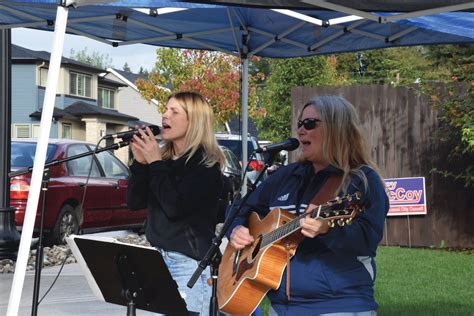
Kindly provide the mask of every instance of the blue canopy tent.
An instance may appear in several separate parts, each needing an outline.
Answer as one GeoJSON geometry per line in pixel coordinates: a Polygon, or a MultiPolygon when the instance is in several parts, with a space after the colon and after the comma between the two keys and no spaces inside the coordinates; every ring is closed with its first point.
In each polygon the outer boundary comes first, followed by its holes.
{"type": "MultiPolygon", "coordinates": [[[[422,1],[392,1],[385,6],[383,1],[374,2],[373,6],[345,0],[334,2],[313,0],[293,1],[282,0],[266,1],[202,1],[210,4],[157,0],[141,1],[127,0],[115,2],[87,0],[66,0],[59,5],[53,0],[0,0],[0,29],[26,27],[55,32],[55,40],[53,44],[41,120],[40,132],[22,235],[7,315],[15,315],[18,309],[34,223],[52,118],[56,88],[65,32],[85,36],[117,47],[139,43],[161,46],[222,51],[242,57],[242,133],[243,143],[246,144],[247,130],[248,59],[253,55],[277,58],[286,58],[401,46],[455,43],[474,43],[474,13],[466,11],[474,9],[474,1],[431,1],[428,5],[422,1]],[[212,3],[239,5],[254,5],[249,7],[216,5],[212,3]]],[[[247,156],[247,147],[243,145],[243,157],[247,156]]],[[[11,128],[7,122],[4,130],[11,128]]]]}

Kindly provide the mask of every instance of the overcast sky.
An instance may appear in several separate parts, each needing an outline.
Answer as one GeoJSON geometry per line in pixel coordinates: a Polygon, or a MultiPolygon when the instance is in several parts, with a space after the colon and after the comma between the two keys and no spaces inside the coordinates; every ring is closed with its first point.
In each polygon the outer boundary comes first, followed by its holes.
{"type": "MultiPolygon", "coordinates": [[[[86,46],[89,53],[96,52],[104,55],[108,54],[112,61],[114,68],[122,69],[126,61],[132,71],[136,73],[142,67],[148,70],[152,69],[155,63],[156,57],[156,46],[138,44],[119,47],[115,47],[84,37],[73,35],[66,35],[64,43],[63,57],[69,57],[72,48],[77,52],[83,50],[86,46]]],[[[12,30],[12,43],[32,50],[39,50],[51,52],[54,32],[51,32],[20,28],[12,30]]]]}

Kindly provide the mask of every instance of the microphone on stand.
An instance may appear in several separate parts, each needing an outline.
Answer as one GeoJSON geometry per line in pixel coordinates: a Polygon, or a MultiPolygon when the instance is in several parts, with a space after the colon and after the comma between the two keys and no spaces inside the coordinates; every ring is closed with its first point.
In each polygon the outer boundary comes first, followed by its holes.
{"type": "Polygon", "coordinates": [[[299,146],[299,141],[295,138],[290,138],[286,140],[279,143],[273,144],[259,148],[255,151],[258,153],[270,153],[277,152],[282,150],[291,151],[297,149],[299,146]]]}
{"type": "MultiPolygon", "coordinates": [[[[130,130],[113,134],[106,135],[105,134],[104,139],[110,139],[121,138],[122,140],[123,141],[128,142],[132,139],[134,135],[140,136],[141,135],[138,130],[139,129],[133,129],[135,130],[130,130]]],[[[149,127],[153,134],[155,136],[160,134],[160,127],[155,125],[151,125],[147,127],[149,127]]]]}

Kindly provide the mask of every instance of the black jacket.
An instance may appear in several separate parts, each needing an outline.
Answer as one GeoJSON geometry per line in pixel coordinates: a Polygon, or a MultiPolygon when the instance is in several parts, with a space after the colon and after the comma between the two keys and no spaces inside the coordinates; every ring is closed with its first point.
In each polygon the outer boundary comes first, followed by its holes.
{"type": "Polygon", "coordinates": [[[135,161],[130,167],[132,174],[129,180],[127,195],[127,204],[130,209],[140,209],[148,207],[148,213],[146,235],[152,246],[161,248],[165,250],[179,252],[198,260],[202,259],[215,234],[215,229],[218,205],[218,197],[222,188],[222,175],[218,163],[209,168],[202,164],[203,150],[199,149],[186,164],[187,154],[176,160],[157,161],[145,166],[135,161]]]}

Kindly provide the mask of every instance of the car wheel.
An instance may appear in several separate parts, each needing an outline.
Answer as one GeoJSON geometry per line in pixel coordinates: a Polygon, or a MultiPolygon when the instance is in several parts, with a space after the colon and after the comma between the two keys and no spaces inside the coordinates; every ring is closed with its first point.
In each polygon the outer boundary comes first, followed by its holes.
{"type": "Polygon", "coordinates": [[[76,213],[74,209],[71,205],[64,205],[61,209],[52,232],[51,241],[52,244],[65,244],[66,242],[65,238],[72,234],[78,234],[79,230],[79,222],[76,213]]]}

